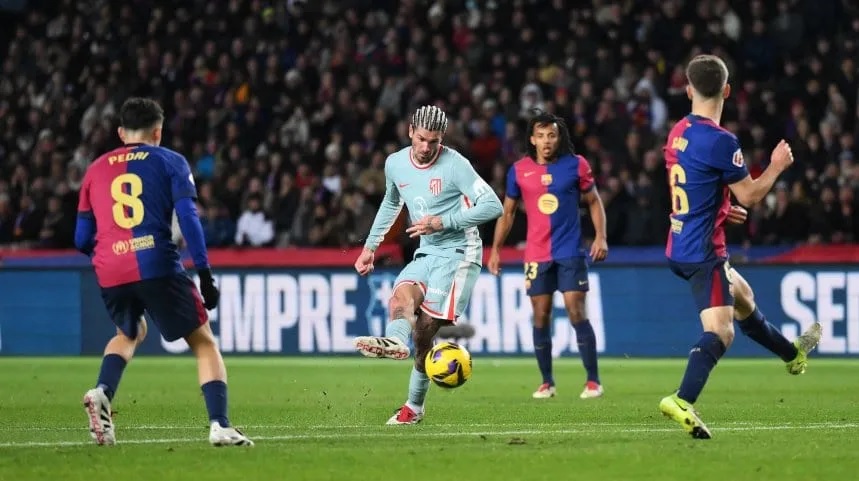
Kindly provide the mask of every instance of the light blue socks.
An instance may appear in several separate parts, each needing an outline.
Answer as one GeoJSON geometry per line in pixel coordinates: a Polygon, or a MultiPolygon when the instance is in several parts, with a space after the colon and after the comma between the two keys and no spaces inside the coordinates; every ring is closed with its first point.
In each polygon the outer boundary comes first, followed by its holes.
{"type": "Polygon", "coordinates": [[[410,378],[409,387],[408,405],[414,412],[422,412],[425,399],[430,384],[429,377],[424,373],[419,372],[413,366],[410,378]]]}
{"type": "Polygon", "coordinates": [[[396,319],[387,324],[385,331],[385,337],[392,337],[401,340],[404,344],[408,345],[412,330],[411,324],[406,319],[396,319]]]}

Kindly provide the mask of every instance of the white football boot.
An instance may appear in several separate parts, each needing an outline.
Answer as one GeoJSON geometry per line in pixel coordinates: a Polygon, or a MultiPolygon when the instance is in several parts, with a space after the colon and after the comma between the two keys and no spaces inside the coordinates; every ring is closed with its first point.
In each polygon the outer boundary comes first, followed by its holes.
{"type": "Polygon", "coordinates": [[[556,387],[544,382],[531,396],[535,399],[546,399],[554,397],[556,394],[556,387]]]}
{"type": "Polygon", "coordinates": [[[394,413],[394,414],[386,423],[386,425],[412,425],[420,423],[423,418],[425,413],[423,409],[419,410],[415,410],[408,406],[408,404],[405,404],[394,413]]]}
{"type": "Polygon", "coordinates": [[[361,336],[354,339],[354,345],[357,350],[366,357],[377,358],[387,358],[399,360],[403,360],[408,358],[410,354],[410,350],[408,346],[399,339],[392,337],[361,336]]]}
{"type": "Polygon", "coordinates": [[[102,389],[97,387],[87,391],[83,399],[83,405],[89,421],[90,432],[91,436],[97,445],[114,445],[116,442],[110,401],[102,389]]]}
{"type": "Polygon", "coordinates": [[[603,387],[599,384],[592,381],[588,381],[585,386],[584,389],[580,395],[580,399],[589,399],[598,398],[603,395],[603,387]]]}
{"type": "Polygon", "coordinates": [[[254,446],[254,443],[247,437],[237,429],[233,427],[222,427],[217,421],[212,421],[210,428],[209,441],[214,447],[231,446],[254,446]]]}

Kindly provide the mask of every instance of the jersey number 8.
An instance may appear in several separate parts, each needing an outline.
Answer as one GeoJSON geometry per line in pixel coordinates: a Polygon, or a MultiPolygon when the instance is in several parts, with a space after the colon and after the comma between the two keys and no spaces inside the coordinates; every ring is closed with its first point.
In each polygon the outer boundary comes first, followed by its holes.
{"type": "Polygon", "coordinates": [[[144,206],[140,197],[143,191],[143,184],[141,178],[135,174],[127,173],[116,177],[111,184],[111,195],[114,201],[112,209],[114,221],[119,227],[126,229],[130,229],[139,225],[143,222],[144,216],[144,206]]]}
{"type": "Polygon", "coordinates": [[[688,213],[690,208],[687,193],[682,187],[686,182],[686,173],[682,166],[675,164],[670,168],[669,175],[669,179],[672,201],[672,213],[676,215],[684,214],[688,213]]]}

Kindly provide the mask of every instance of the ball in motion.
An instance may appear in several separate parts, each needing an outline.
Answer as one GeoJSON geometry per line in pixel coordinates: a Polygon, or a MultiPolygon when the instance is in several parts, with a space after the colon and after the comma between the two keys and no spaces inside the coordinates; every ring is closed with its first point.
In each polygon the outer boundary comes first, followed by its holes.
{"type": "Polygon", "coordinates": [[[463,347],[453,342],[441,342],[433,347],[428,353],[425,360],[425,368],[427,376],[439,387],[451,389],[461,386],[472,376],[472,359],[470,353],[463,347]]]}

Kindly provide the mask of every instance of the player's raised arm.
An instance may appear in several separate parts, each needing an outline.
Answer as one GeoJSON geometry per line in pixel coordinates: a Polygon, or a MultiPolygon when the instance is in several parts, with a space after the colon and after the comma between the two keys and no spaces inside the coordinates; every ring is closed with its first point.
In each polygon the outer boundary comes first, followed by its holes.
{"type": "Polygon", "coordinates": [[[89,183],[85,175],[79,195],[79,201],[74,240],[75,247],[81,252],[89,256],[92,254],[95,245],[96,223],[89,197],[89,183]]]}
{"type": "Polygon", "coordinates": [[[496,223],[493,238],[493,242],[487,267],[490,272],[494,275],[498,275],[500,271],[500,250],[507,238],[513,225],[521,193],[519,186],[516,180],[515,166],[511,166],[508,170],[506,184],[506,193],[503,203],[502,214],[498,219],[496,223]]]}
{"type": "Polygon", "coordinates": [[[178,222],[200,280],[200,290],[205,302],[204,304],[207,309],[212,309],[218,305],[219,293],[215,286],[209,263],[203,230],[196,207],[195,200],[197,196],[192,174],[186,160],[178,154],[175,158],[168,160],[167,165],[171,180],[171,189],[174,206],[178,222]]]}
{"type": "Polygon", "coordinates": [[[595,233],[595,238],[591,246],[590,255],[593,261],[598,262],[606,258],[608,251],[606,223],[606,214],[601,199],[597,190],[590,165],[583,156],[579,156],[579,187],[584,202],[588,205],[590,217],[594,227],[595,233]]]}
{"type": "Polygon", "coordinates": [[[453,182],[468,199],[472,206],[471,208],[446,214],[442,218],[442,224],[444,229],[458,230],[478,226],[497,218],[502,215],[502,203],[489,184],[478,175],[468,160],[458,154],[453,154],[459,157],[459,161],[453,173],[453,182]]]}
{"type": "Polygon", "coordinates": [[[779,176],[793,163],[793,156],[790,146],[785,140],[781,140],[772,152],[770,164],[758,179],[752,179],[745,167],[741,152],[738,148],[732,155],[733,165],[741,164],[746,174],[738,180],[729,183],[729,187],[740,203],[747,206],[757,203],[769,193],[779,176]]]}

